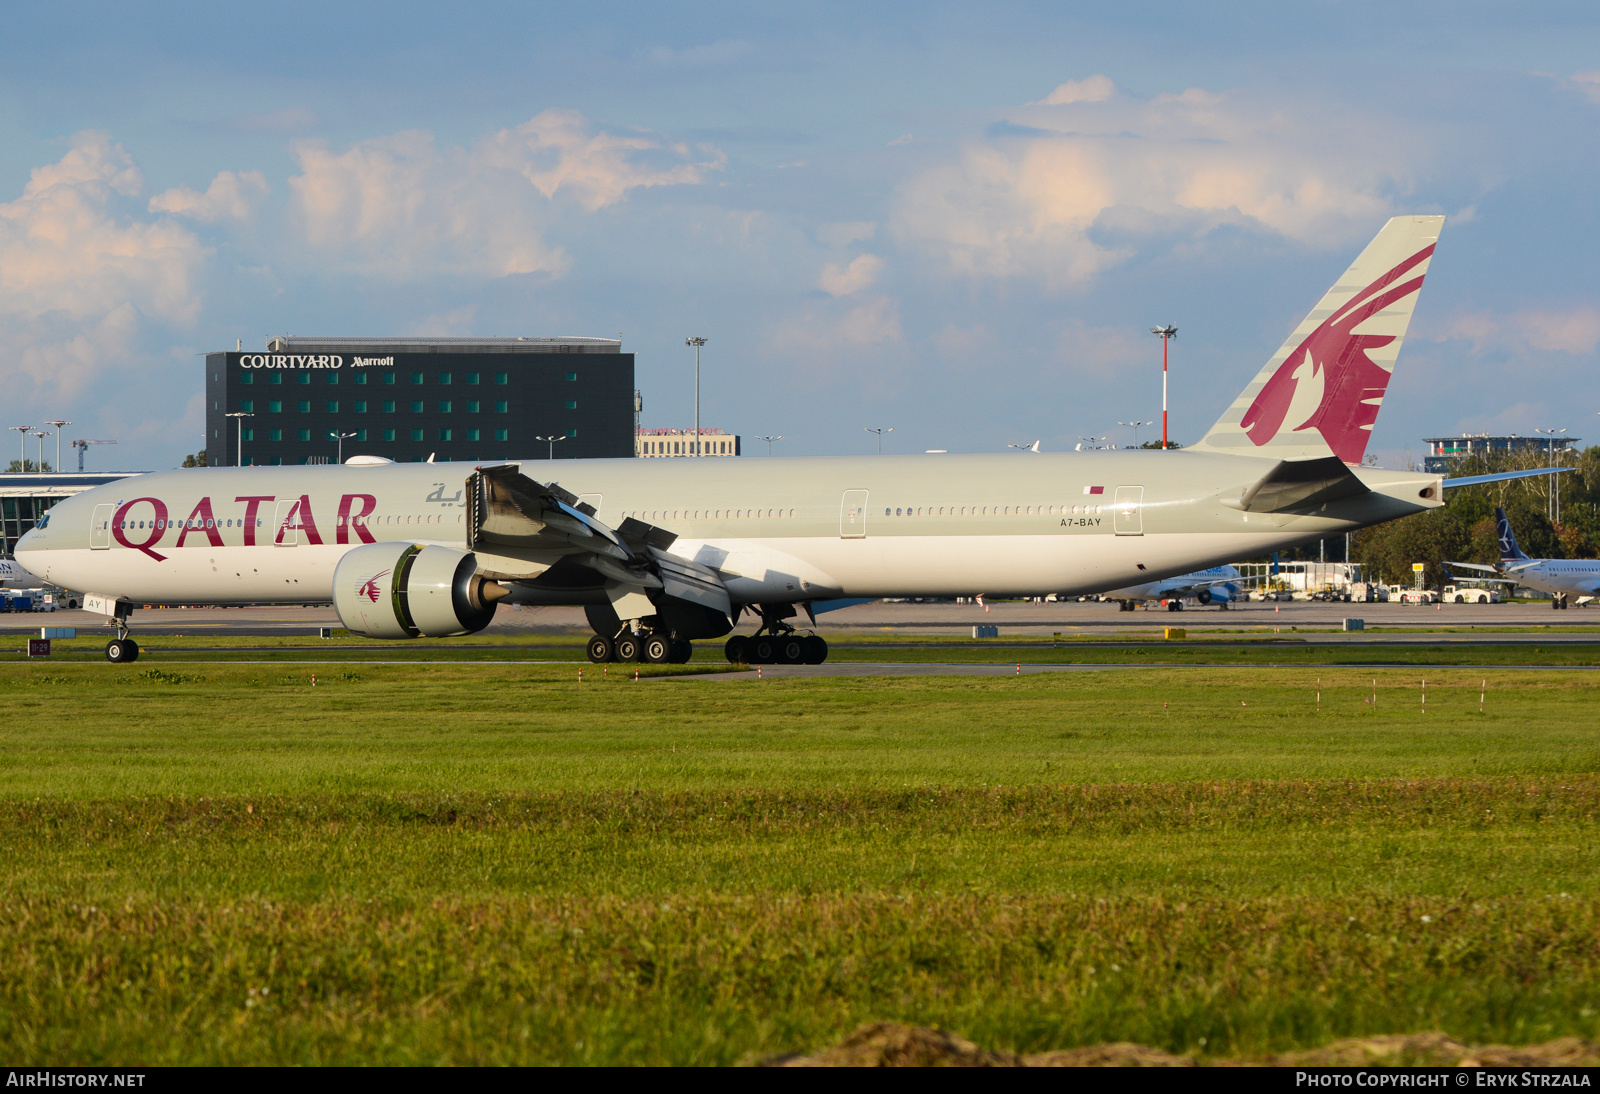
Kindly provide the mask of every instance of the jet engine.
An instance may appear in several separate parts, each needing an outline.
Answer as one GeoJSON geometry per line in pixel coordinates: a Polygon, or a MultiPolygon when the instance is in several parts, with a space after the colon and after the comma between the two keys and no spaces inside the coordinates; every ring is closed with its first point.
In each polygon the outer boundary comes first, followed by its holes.
{"type": "Polygon", "coordinates": [[[423,546],[407,542],[381,542],[359,546],[344,555],[335,568],[333,602],[339,617],[352,633],[374,638],[397,639],[462,635],[481,631],[493,618],[497,602],[511,590],[479,575],[475,554],[439,545],[423,546]]]}
{"type": "Polygon", "coordinates": [[[1208,605],[1214,603],[1225,605],[1231,602],[1234,598],[1233,591],[1225,585],[1218,585],[1200,589],[1196,595],[1196,600],[1202,605],[1208,605]]]}

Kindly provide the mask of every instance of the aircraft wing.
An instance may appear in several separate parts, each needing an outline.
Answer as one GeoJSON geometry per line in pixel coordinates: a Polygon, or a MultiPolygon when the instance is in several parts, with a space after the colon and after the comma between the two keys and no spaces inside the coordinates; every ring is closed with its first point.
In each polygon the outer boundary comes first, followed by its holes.
{"type": "Polygon", "coordinates": [[[1448,568],[1454,568],[1471,569],[1496,574],[1500,573],[1498,568],[1490,565],[1449,561],[1445,561],[1440,564],[1448,568]]]}
{"type": "Polygon", "coordinates": [[[1446,478],[1441,481],[1444,488],[1476,485],[1506,481],[1523,478],[1558,474],[1572,471],[1577,469],[1565,467],[1549,467],[1458,478],[1446,478]]]}
{"type": "Polygon", "coordinates": [[[479,554],[486,574],[504,579],[531,581],[560,565],[563,584],[582,583],[574,569],[589,571],[597,578],[589,584],[604,584],[613,601],[630,594],[660,594],[731,614],[731,601],[719,575],[711,568],[668,553],[676,534],[630,517],[613,529],[597,519],[594,509],[556,483],[541,483],[523,474],[519,463],[480,468],[468,479],[467,547],[479,554]]]}

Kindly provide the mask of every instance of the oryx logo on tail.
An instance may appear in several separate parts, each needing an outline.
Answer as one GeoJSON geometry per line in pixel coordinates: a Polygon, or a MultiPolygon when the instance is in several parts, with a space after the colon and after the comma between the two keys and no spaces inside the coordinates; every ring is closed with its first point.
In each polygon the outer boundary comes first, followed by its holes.
{"type": "Polygon", "coordinates": [[[1392,372],[1373,361],[1369,354],[1398,340],[1399,334],[1360,334],[1354,329],[1368,319],[1420,291],[1425,275],[1408,276],[1431,257],[1435,246],[1430,244],[1374,281],[1337,310],[1300,343],[1268,381],[1240,422],[1257,447],[1269,443],[1285,425],[1292,433],[1312,427],[1320,433],[1330,449],[1348,464],[1360,462],[1392,372]]]}
{"type": "Polygon", "coordinates": [[[1362,461],[1445,218],[1438,216],[1392,217],[1193,449],[1294,461],[1335,457],[1350,465],[1362,461]]]}

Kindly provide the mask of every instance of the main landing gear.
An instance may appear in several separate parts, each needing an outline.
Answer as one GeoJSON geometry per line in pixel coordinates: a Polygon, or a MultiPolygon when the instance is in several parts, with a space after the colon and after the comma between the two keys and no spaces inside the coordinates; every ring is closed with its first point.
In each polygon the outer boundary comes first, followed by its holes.
{"type": "Polygon", "coordinates": [[[755,634],[748,636],[734,635],[726,641],[724,652],[729,663],[762,665],[771,664],[821,664],[827,659],[828,645],[819,635],[800,635],[785,620],[795,613],[790,605],[761,605],[756,610],[760,613],[762,624],[755,634]]]}
{"type": "Polygon", "coordinates": [[[1552,596],[1552,608],[1555,610],[1563,610],[1568,608],[1568,594],[1558,594],[1552,596]]]}
{"type": "Polygon", "coordinates": [[[693,646],[689,640],[664,634],[623,630],[614,638],[598,635],[593,636],[587,644],[586,655],[591,663],[624,662],[642,662],[654,664],[685,664],[692,658],[693,646]]]}

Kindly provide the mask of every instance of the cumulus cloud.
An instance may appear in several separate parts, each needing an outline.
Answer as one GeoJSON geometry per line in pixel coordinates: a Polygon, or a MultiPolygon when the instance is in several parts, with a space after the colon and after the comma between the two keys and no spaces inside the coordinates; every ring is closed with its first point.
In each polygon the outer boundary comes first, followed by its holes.
{"type": "Polygon", "coordinates": [[[1590,70],[1579,72],[1574,74],[1565,81],[1567,85],[1583,94],[1592,102],[1600,103],[1600,70],[1590,70]]]}
{"type": "Polygon", "coordinates": [[[1116,87],[1112,80],[1104,75],[1097,74],[1080,81],[1067,81],[1059,85],[1045,98],[1035,105],[1061,105],[1082,102],[1098,103],[1108,100],[1116,94],[1116,87]]]}
{"type": "Polygon", "coordinates": [[[183,326],[195,321],[201,302],[194,283],[208,252],[191,232],[167,218],[145,222],[121,213],[143,186],[142,176],[128,153],[102,132],[76,134],[67,153],[57,163],[35,168],[20,198],[0,204],[0,336],[8,348],[0,372],[12,386],[11,397],[20,402],[38,395],[67,396],[78,392],[112,361],[126,361],[143,322],[150,320],[183,326]]]}
{"type": "Polygon", "coordinates": [[[1463,340],[1470,342],[1474,353],[1497,352],[1519,353],[1529,351],[1556,352],[1577,356],[1593,354],[1600,345],[1600,311],[1590,306],[1578,306],[1564,311],[1524,310],[1508,315],[1497,315],[1487,312],[1462,313],[1452,317],[1434,341],[1463,340]]]}
{"type": "Polygon", "coordinates": [[[293,203],[308,242],[315,247],[343,252],[352,266],[373,274],[401,277],[439,271],[496,276],[541,273],[558,277],[571,262],[562,250],[544,242],[542,229],[556,200],[567,201],[589,213],[626,200],[631,191],[648,187],[698,184],[725,163],[721,153],[668,142],[653,134],[592,132],[580,113],[549,109],[520,126],[499,131],[472,148],[438,148],[431,133],[413,130],[364,141],[337,153],[321,142],[301,142],[294,150],[301,173],[289,180],[293,203]]]}
{"type": "Polygon", "coordinates": [[[847,265],[831,264],[824,267],[819,280],[819,288],[833,296],[840,297],[859,292],[875,283],[883,268],[883,259],[871,254],[862,254],[847,265]]]}
{"type": "Polygon", "coordinates": [[[246,219],[252,215],[256,203],[269,192],[269,185],[260,171],[235,172],[223,171],[217,175],[204,193],[185,187],[173,188],[151,198],[148,210],[182,216],[208,223],[231,219],[246,219]]]}
{"type": "Polygon", "coordinates": [[[1219,225],[1236,224],[1322,248],[1342,246],[1371,232],[1392,210],[1391,199],[1408,184],[1393,173],[1426,152],[1417,143],[1371,119],[1310,117],[1277,102],[1257,102],[1196,89],[1147,101],[1134,100],[1093,79],[1064,84],[1045,101],[1016,109],[990,127],[988,137],[966,143],[950,161],[930,168],[906,182],[896,194],[892,224],[897,239],[932,250],[956,273],[977,277],[1032,277],[1058,288],[1080,286],[1135,252],[1141,235],[1199,239],[1219,225]]]}

